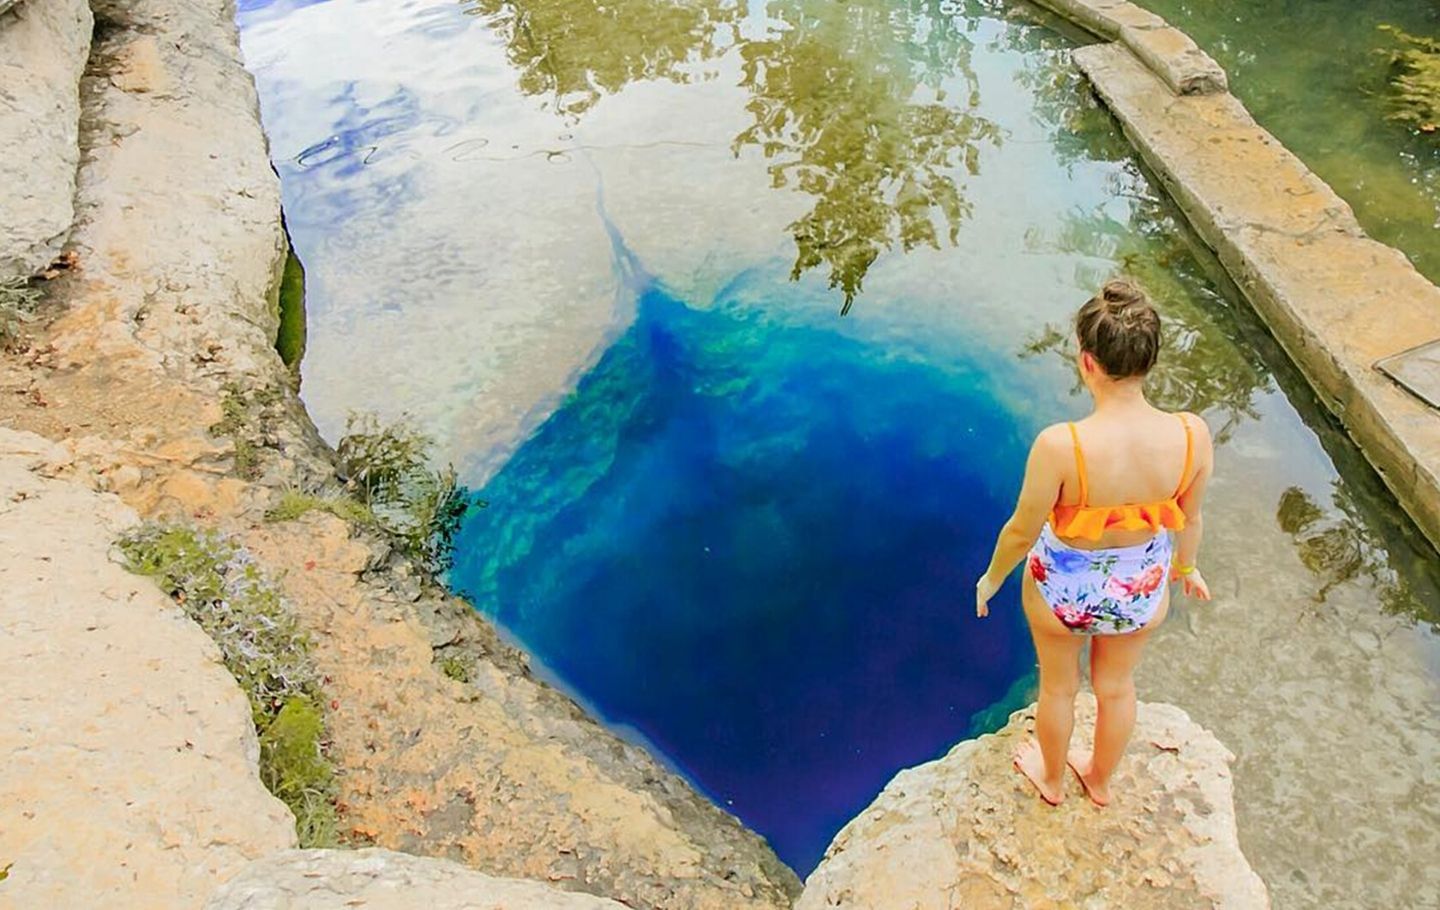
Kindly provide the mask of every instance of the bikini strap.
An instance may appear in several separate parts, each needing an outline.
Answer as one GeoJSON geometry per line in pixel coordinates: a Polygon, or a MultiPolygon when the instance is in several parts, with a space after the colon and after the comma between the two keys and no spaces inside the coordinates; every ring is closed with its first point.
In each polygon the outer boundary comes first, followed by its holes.
{"type": "Polygon", "coordinates": [[[1174,497],[1178,499],[1186,489],[1193,461],[1193,438],[1189,422],[1182,413],[1177,412],[1176,416],[1181,422],[1186,434],[1186,447],[1184,464],[1174,497]]]}
{"type": "Polygon", "coordinates": [[[1075,423],[1070,421],[1067,425],[1072,438],[1079,483],[1079,507],[1086,507],[1088,503],[1088,488],[1085,463],[1075,423]]]}

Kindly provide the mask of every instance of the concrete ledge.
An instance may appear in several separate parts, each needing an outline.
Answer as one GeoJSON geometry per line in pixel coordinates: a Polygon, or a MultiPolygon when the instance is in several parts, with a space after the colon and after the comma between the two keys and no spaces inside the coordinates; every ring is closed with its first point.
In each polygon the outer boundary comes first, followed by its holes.
{"type": "Polygon", "coordinates": [[[1032,0],[1108,41],[1118,41],[1127,47],[1164,81],[1171,91],[1180,95],[1225,93],[1228,89],[1226,72],[1183,32],[1168,25],[1164,19],[1126,0],[1032,0]]]}
{"type": "MultiPolygon", "coordinates": [[[[1079,48],[1073,57],[1136,147],[1325,403],[1337,416],[1432,543],[1440,549],[1440,413],[1405,391],[1374,367],[1375,362],[1440,336],[1440,290],[1419,274],[1402,253],[1366,237],[1347,204],[1250,116],[1244,106],[1228,93],[1182,96],[1129,46],[1115,43],[1079,48]]],[[[1113,8],[1104,0],[1043,0],[1053,8],[1086,7],[1093,18],[1113,8]]]]}

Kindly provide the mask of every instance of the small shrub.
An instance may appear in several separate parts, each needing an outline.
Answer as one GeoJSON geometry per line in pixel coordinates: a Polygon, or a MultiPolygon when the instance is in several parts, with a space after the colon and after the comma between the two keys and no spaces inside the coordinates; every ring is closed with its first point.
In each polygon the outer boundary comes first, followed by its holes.
{"type": "Polygon", "coordinates": [[[309,698],[301,697],[288,699],[260,736],[260,764],[262,780],[270,791],[290,807],[295,817],[298,840],[302,846],[333,845],[339,841],[334,804],[334,770],[320,747],[325,735],[323,714],[309,698]]]}
{"type": "Polygon", "coordinates": [[[0,280],[0,347],[9,348],[19,340],[22,326],[33,318],[41,297],[40,291],[32,286],[30,282],[24,278],[0,280]]]}
{"type": "Polygon", "coordinates": [[[295,813],[301,846],[331,846],[338,840],[333,772],[324,752],[324,724],[318,705],[323,702],[318,675],[310,655],[310,641],[248,552],[223,536],[178,525],[145,524],[117,541],[127,570],[154,579],[218,645],[225,665],[249,698],[252,718],[261,742],[261,779],[295,813]]]}
{"type": "Polygon", "coordinates": [[[434,441],[405,418],[384,426],[374,414],[352,414],[337,448],[340,475],[351,495],[373,515],[378,527],[391,537],[398,549],[415,560],[425,571],[435,576],[451,566],[451,543],[470,504],[468,491],[460,485],[452,465],[436,471],[429,466],[434,441]]]}
{"type": "Polygon", "coordinates": [[[470,670],[465,661],[458,657],[452,655],[442,659],[439,664],[442,673],[447,677],[463,683],[470,682],[470,670]]]}

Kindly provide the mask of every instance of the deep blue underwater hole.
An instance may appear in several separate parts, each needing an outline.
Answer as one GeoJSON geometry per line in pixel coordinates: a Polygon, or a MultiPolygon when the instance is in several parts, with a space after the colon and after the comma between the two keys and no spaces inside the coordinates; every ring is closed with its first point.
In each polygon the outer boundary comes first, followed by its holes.
{"type": "Polygon", "coordinates": [[[1028,432],[995,393],[1007,370],[995,361],[925,362],[818,325],[795,324],[759,307],[690,308],[653,285],[641,294],[635,322],[479,495],[489,506],[472,512],[458,535],[450,583],[523,643],[556,677],[614,726],[634,730],[711,797],[769,840],[780,856],[803,875],[813,867],[837,830],[873,799],[897,770],[934,758],[1015,706],[1034,663],[1013,584],[986,621],[974,618],[973,586],[1016,493],[1028,432]]]}

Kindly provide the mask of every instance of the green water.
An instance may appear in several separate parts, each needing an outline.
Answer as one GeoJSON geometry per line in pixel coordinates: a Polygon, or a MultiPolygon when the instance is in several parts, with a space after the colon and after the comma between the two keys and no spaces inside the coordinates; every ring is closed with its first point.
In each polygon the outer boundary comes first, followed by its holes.
{"type": "Polygon", "coordinates": [[[1232,91],[1246,104],[1257,119],[1349,202],[1367,233],[1403,251],[1432,282],[1440,279],[1440,133],[1422,134],[1392,120],[1394,96],[1389,87],[1390,58],[1401,42],[1381,25],[1393,26],[1416,36],[1440,37],[1440,4],[1428,0],[1136,0],[1190,35],[1228,71],[1232,91]]]}

